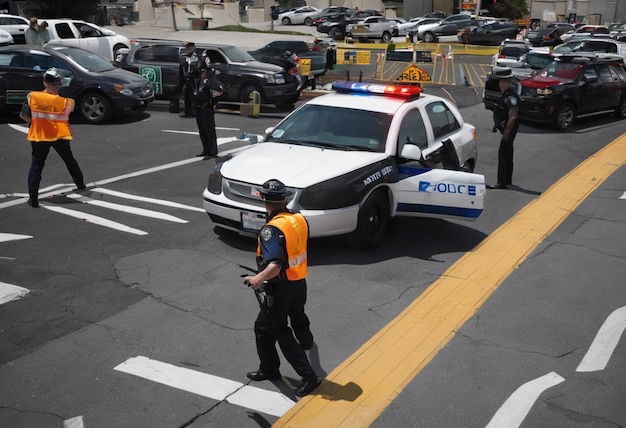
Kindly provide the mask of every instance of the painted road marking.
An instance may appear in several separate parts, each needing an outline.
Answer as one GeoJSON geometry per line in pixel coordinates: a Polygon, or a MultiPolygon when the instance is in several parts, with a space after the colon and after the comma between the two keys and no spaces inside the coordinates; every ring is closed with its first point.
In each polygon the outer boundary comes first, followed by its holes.
{"type": "Polygon", "coordinates": [[[274,416],[281,416],[296,403],[279,392],[268,391],[231,380],[177,366],[140,356],[129,359],[115,367],[114,370],[120,371],[218,401],[223,401],[274,416]]]}
{"type": "Polygon", "coordinates": [[[618,198],[621,199],[626,199],[626,192],[625,192],[618,198]]]}
{"type": "Polygon", "coordinates": [[[0,305],[20,298],[24,296],[29,293],[28,289],[14,285],[2,282],[0,282],[0,305]]]}
{"type": "Polygon", "coordinates": [[[29,235],[24,235],[8,233],[0,233],[0,242],[5,242],[18,240],[29,239],[33,237],[29,235]]]}
{"type": "Polygon", "coordinates": [[[205,213],[204,209],[165,200],[145,197],[130,194],[98,187],[89,190],[93,192],[97,192],[110,195],[116,197],[126,199],[134,200],[144,202],[176,208],[200,212],[205,213]]]}
{"type": "Polygon", "coordinates": [[[626,306],[616,310],[609,315],[601,327],[587,352],[575,372],[588,372],[604,370],[620,339],[626,327],[626,306]]]}
{"type": "Polygon", "coordinates": [[[84,428],[83,416],[79,416],[69,419],[65,420],[63,424],[63,428],[84,428]]]}
{"type": "Polygon", "coordinates": [[[542,377],[526,383],[518,388],[506,401],[498,410],[487,425],[486,428],[515,428],[520,426],[542,392],[566,380],[554,372],[552,372],[542,377]]]}
{"type": "Polygon", "coordinates": [[[181,223],[188,223],[188,221],[171,215],[151,210],[113,203],[101,200],[97,200],[78,194],[68,194],[67,197],[82,203],[101,207],[113,210],[120,211],[131,214],[141,216],[174,222],[181,223]]]}
{"type": "Polygon", "coordinates": [[[102,217],[90,214],[72,210],[63,207],[44,204],[40,203],[40,207],[65,215],[83,220],[83,221],[94,224],[137,235],[147,235],[148,233],[144,231],[130,227],[120,223],[106,219],[102,217]]]}
{"type": "Polygon", "coordinates": [[[614,172],[626,163],[626,135],[623,135],[587,159],[496,230],[475,248],[463,256],[401,313],[329,374],[315,393],[304,398],[275,423],[272,427],[314,427],[325,426],[342,427],[369,426],[454,336],[457,331],[476,313],[487,299],[548,235],[553,231],[594,191],[614,172]]]}

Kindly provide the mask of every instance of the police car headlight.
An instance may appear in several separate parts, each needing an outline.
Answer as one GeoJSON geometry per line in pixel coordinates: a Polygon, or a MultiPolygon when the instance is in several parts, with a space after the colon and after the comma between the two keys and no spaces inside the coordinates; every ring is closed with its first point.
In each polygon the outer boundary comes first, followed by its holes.
{"type": "Polygon", "coordinates": [[[538,88],[537,90],[537,94],[540,95],[550,95],[555,91],[551,88],[538,88]]]}
{"type": "Polygon", "coordinates": [[[220,169],[217,168],[210,174],[207,187],[208,191],[213,194],[220,194],[222,191],[222,184],[223,178],[221,174],[220,169]]]}

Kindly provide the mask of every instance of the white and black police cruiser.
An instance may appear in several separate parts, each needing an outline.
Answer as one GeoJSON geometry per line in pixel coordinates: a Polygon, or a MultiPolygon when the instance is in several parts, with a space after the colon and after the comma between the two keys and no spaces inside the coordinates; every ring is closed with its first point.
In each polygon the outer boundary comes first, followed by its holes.
{"type": "Polygon", "coordinates": [[[215,225],[247,235],[255,235],[265,222],[265,211],[259,190],[267,179],[280,179],[293,193],[288,202],[288,209],[302,213],[309,222],[311,238],[349,233],[358,246],[368,248],[378,246],[384,237],[391,217],[400,216],[420,216],[474,220],[482,213],[486,186],[483,175],[472,173],[477,161],[476,128],[465,122],[455,105],[443,98],[422,94],[420,86],[371,82],[337,81],[332,85],[335,92],[315,98],[298,108],[273,128],[268,129],[263,141],[217,165],[203,194],[205,209],[215,225]]]}

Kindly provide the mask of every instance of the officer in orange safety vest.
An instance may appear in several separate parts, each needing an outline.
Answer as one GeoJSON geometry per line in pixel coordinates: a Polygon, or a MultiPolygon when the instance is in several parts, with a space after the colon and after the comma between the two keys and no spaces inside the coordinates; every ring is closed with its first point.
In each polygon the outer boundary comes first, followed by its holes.
{"type": "Polygon", "coordinates": [[[68,170],[79,191],[86,188],[81,170],[71,151],[70,144],[72,133],[69,123],[69,116],[74,107],[74,100],[67,98],[58,95],[62,79],[61,73],[55,68],[50,68],[43,75],[44,90],[29,93],[20,113],[20,117],[31,125],[26,139],[31,140],[32,156],[32,161],[28,177],[29,198],[27,202],[29,206],[35,208],[39,206],[38,197],[41,174],[51,147],[57,152],[65,163],[68,170]]]}
{"type": "Polygon", "coordinates": [[[307,297],[306,277],[308,273],[307,256],[308,223],[302,214],[290,212],[286,207],[287,199],[292,193],[279,180],[273,179],[264,183],[260,193],[264,200],[265,208],[268,214],[268,221],[260,231],[258,239],[257,258],[258,274],[244,277],[245,283],[267,296],[266,300],[258,299],[262,306],[254,326],[257,350],[260,360],[259,370],[247,373],[247,377],[253,381],[276,380],[282,378],[279,369],[280,361],[276,346],[277,341],[286,359],[302,379],[294,394],[301,397],[308,395],[322,383],[311,366],[305,351],[313,348],[314,340],[310,328],[310,322],[304,310],[307,297]]]}

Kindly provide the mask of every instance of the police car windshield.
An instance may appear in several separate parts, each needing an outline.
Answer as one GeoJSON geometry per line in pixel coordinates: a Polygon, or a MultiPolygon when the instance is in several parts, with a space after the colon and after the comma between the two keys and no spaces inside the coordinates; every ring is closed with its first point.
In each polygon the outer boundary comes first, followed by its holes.
{"type": "Polygon", "coordinates": [[[304,106],[278,125],[268,137],[267,141],[294,144],[310,145],[333,149],[384,152],[386,139],[392,116],[384,113],[328,106],[308,104],[304,106]]]}

